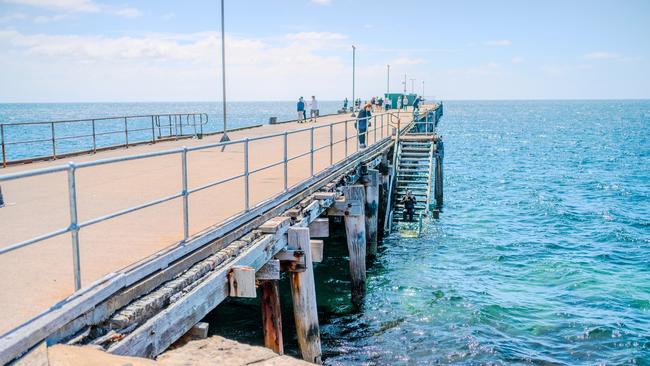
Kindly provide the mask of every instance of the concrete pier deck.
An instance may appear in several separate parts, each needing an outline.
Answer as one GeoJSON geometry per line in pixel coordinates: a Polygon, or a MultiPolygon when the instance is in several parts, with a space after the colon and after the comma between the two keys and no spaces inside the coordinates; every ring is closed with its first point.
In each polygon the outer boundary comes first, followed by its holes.
{"type": "MultiPolygon", "coordinates": [[[[116,218],[80,230],[82,288],[110,273],[150,258],[158,252],[175,245],[183,238],[182,198],[177,199],[116,218]]],[[[74,288],[70,234],[65,234],[0,256],[0,329],[0,335],[32,318],[73,293],[74,288]]],[[[81,169],[77,171],[77,199],[79,222],[84,221],[178,193],[182,187],[180,155],[168,155],[81,169]]],[[[49,232],[66,227],[70,224],[67,179],[65,171],[1,183],[6,206],[0,209],[0,248],[49,232]]],[[[244,186],[241,178],[192,194],[189,199],[189,228],[191,236],[244,210],[244,186]]],[[[242,143],[230,146],[196,151],[188,153],[188,185],[190,189],[242,173],[244,152],[242,143]]],[[[102,152],[67,159],[79,162],[152,152],[185,146],[189,147],[218,142],[222,135],[213,135],[200,140],[188,139],[102,152]]],[[[283,164],[250,175],[250,206],[283,192],[283,164]]],[[[249,145],[249,171],[283,160],[283,135],[267,139],[251,141],[249,145]]],[[[264,126],[228,133],[231,139],[249,138],[352,119],[349,114],[321,117],[316,124],[290,123],[264,126]]],[[[310,156],[306,155],[288,163],[288,186],[293,185],[310,177],[310,156]]],[[[310,147],[310,130],[288,135],[288,156],[292,157],[308,152],[310,147]]],[[[330,147],[319,150],[314,155],[314,174],[330,167],[330,147]]],[[[63,164],[61,160],[11,167],[0,170],[0,175],[63,164]]],[[[314,129],[314,148],[330,145],[329,128],[314,129]]],[[[356,130],[352,120],[347,126],[347,148],[350,154],[357,151],[356,130]]],[[[345,159],[346,144],[337,143],[331,151],[333,163],[345,159]]],[[[369,131],[369,145],[391,131],[385,116],[382,131],[369,131]]],[[[332,128],[334,142],[345,137],[344,124],[332,128]]],[[[411,112],[402,112],[400,116],[403,124],[411,121],[411,112]]]]}

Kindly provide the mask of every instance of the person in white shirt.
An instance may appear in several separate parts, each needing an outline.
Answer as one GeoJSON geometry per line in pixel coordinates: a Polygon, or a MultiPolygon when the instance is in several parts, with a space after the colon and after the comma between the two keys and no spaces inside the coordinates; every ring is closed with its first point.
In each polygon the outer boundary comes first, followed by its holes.
{"type": "Polygon", "coordinates": [[[316,122],[316,118],[317,118],[319,114],[318,103],[314,95],[312,98],[310,104],[310,121],[316,122]]]}

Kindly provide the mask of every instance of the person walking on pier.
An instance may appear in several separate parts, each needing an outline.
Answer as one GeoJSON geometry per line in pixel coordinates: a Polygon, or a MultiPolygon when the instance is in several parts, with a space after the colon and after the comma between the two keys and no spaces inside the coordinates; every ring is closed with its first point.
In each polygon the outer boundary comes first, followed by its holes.
{"type": "Polygon", "coordinates": [[[413,195],[411,190],[407,190],[406,195],[402,197],[401,202],[404,206],[403,215],[403,220],[406,221],[413,221],[414,212],[417,201],[416,197],[413,195]]]}
{"type": "Polygon", "coordinates": [[[343,111],[346,112],[347,112],[348,106],[348,101],[347,97],[346,97],[343,102],[343,111]]]}
{"type": "Polygon", "coordinates": [[[297,103],[298,123],[304,123],[306,119],[305,104],[303,97],[300,97],[297,103]]]}
{"type": "Polygon", "coordinates": [[[315,97],[316,96],[312,96],[312,99],[310,103],[310,122],[316,122],[316,118],[317,118],[319,114],[318,103],[315,97]]]}
{"type": "Polygon", "coordinates": [[[370,124],[369,120],[371,116],[371,111],[372,105],[368,102],[358,113],[357,117],[357,121],[355,125],[358,132],[359,148],[366,148],[366,140],[367,130],[370,124]]]}

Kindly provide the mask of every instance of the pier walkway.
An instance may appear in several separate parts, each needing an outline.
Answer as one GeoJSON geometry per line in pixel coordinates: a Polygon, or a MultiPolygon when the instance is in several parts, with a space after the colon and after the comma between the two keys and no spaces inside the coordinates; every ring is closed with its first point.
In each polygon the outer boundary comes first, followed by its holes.
{"type": "MultiPolygon", "coordinates": [[[[150,260],[155,255],[175,247],[208,229],[212,228],[307,179],[358,150],[357,135],[353,118],[347,114],[319,118],[316,124],[288,123],[262,126],[228,133],[232,140],[251,139],[222,147],[217,144],[222,135],[208,136],[202,139],[188,139],[100,152],[94,155],[82,155],[66,159],[75,161],[76,209],[79,242],[78,285],[83,288],[123,268],[150,260]],[[127,160],[122,158],[150,153],[150,157],[127,160]],[[186,178],[183,173],[183,154],[186,160],[186,178]],[[125,212],[136,206],[141,206],[139,211],[125,212]],[[160,203],[148,207],[143,207],[154,201],[160,203]],[[181,149],[182,145],[188,148],[185,154],[181,149]],[[101,160],[102,165],[92,165],[101,160]]],[[[62,230],[57,236],[0,254],[0,335],[34,317],[75,292],[75,248],[68,229],[71,224],[69,188],[69,172],[64,161],[58,160],[10,167],[0,170],[0,175],[20,174],[35,169],[55,170],[49,173],[0,182],[6,206],[0,209],[0,251],[6,251],[8,246],[27,241],[37,236],[62,230]]],[[[378,113],[368,133],[368,146],[388,137],[393,128],[388,121],[398,122],[392,115],[378,113]]],[[[410,122],[411,112],[401,112],[402,123],[410,122]]]]}

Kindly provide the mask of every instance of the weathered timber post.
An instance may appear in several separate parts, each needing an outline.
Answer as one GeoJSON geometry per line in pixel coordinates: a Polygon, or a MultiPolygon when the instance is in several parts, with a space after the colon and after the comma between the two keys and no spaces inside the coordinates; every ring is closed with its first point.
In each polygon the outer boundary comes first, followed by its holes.
{"type": "MultiPolygon", "coordinates": [[[[351,299],[354,306],[360,307],[365,296],[366,268],[366,243],[365,220],[364,210],[360,210],[359,215],[346,214],[344,217],[349,255],[349,262],[352,286],[351,287],[351,299]]],[[[349,186],[343,187],[343,193],[349,203],[355,201],[365,203],[365,191],[364,186],[360,185],[349,186]]]]}
{"type": "Polygon", "coordinates": [[[386,211],[390,209],[388,202],[387,192],[389,183],[389,174],[390,170],[388,162],[388,157],[386,152],[382,157],[381,164],[377,168],[380,174],[379,181],[379,197],[378,220],[378,227],[382,229],[378,231],[378,239],[381,240],[384,236],[384,232],[386,211]]]}
{"type": "Polygon", "coordinates": [[[282,325],[280,299],[279,293],[280,265],[280,260],[271,260],[256,272],[256,278],[261,289],[261,295],[260,302],[262,314],[264,337],[264,343],[266,347],[281,355],[284,353],[283,346],[282,325]]]}
{"type": "Polygon", "coordinates": [[[367,244],[367,255],[370,257],[375,257],[377,253],[378,239],[378,218],[379,196],[379,170],[369,169],[365,178],[365,224],[367,244]]]}
{"type": "Polygon", "coordinates": [[[300,250],[304,252],[305,264],[305,272],[292,272],[290,278],[294,314],[297,336],[299,345],[303,359],[309,362],[321,364],[321,345],[313,270],[313,264],[311,260],[311,250],[309,229],[300,227],[291,227],[288,231],[288,247],[292,250],[300,250]]]}
{"type": "Polygon", "coordinates": [[[261,303],[263,324],[264,336],[264,343],[266,347],[281,355],[284,354],[282,331],[282,326],[280,302],[278,280],[266,280],[260,281],[261,293],[261,303]]]}
{"type": "Polygon", "coordinates": [[[443,168],[444,148],[443,141],[439,137],[436,143],[435,168],[435,176],[434,195],[437,207],[441,207],[443,203],[443,168]]]}

